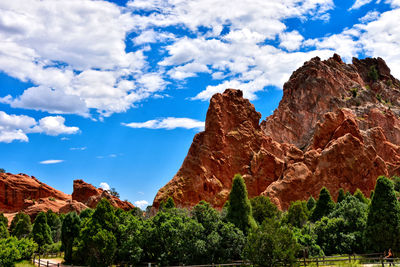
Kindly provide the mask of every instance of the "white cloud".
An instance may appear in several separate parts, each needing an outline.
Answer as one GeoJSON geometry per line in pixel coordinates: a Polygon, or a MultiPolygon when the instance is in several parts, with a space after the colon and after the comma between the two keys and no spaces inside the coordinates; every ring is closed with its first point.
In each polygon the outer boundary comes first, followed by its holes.
{"type": "Polygon", "coordinates": [[[135,201],[134,204],[138,207],[143,210],[149,205],[149,202],[145,200],[138,200],[140,201],[135,201]]]}
{"type": "Polygon", "coordinates": [[[87,147],[71,147],[70,150],[74,150],[72,151],[76,150],[83,151],[87,149],[87,147]]]}
{"type": "Polygon", "coordinates": [[[144,122],[142,122],[122,123],[122,125],[133,128],[138,128],[159,129],[167,129],[169,130],[178,128],[193,129],[197,129],[201,130],[204,129],[204,122],[188,118],[181,118],[169,117],[167,118],[159,119],[155,120],[151,120],[144,122]]]}
{"type": "Polygon", "coordinates": [[[350,10],[358,9],[363,6],[370,3],[371,2],[373,1],[371,0],[356,0],[352,6],[347,10],[351,11],[350,10]]]}
{"type": "Polygon", "coordinates": [[[22,115],[10,115],[0,110],[0,142],[9,143],[13,141],[22,141],[26,142],[29,140],[27,134],[32,133],[43,133],[49,135],[71,134],[75,134],[79,131],[79,127],[71,127],[65,126],[65,119],[60,116],[50,116],[40,119],[38,123],[34,118],[28,116],[22,115]]]}
{"type": "Polygon", "coordinates": [[[397,29],[398,25],[398,19],[400,16],[400,9],[395,9],[380,14],[375,20],[355,25],[351,28],[345,30],[341,33],[332,35],[324,38],[318,39],[307,40],[303,43],[306,45],[314,46],[318,49],[327,49],[340,54],[348,61],[354,56],[363,53],[368,56],[375,57],[381,57],[386,61],[392,72],[395,77],[400,77],[400,50],[397,48],[400,47],[400,33],[397,29]]]}
{"type": "MultiPolygon", "coordinates": [[[[141,77],[144,71],[148,72],[148,65],[141,49],[127,53],[125,41],[127,35],[135,26],[135,21],[129,12],[125,9],[107,1],[54,1],[17,0],[0,3],[0,40],[4,40],[0,45],[0,70],[11,76],[23,81],[28,81],[36,85],[24,91],[22,95],[12,98],[8,96],[0,101],[9,103],[13,107],[31,109],[60,114],[72,113],[88,117],[92,109],[102,116],[108,116],[116,112],[123,112],[132,107],[134,103],[151,96],[153,92],[163,90],[164,86],[153,87],[149,88],[134,81],[141,77]]],[[[174,37],[170,34],[160,34],[157,40],[174,37]]],[[[162,74],[154,72],[153,77],[162,74]]]]}
{"type": "Polygon", "coordinates": [[[303,39],[304,39],[302,35],[300,35],[298,31],[291,31],[293,32],[289,32],[280,34],[280,38],[281,42],[279,46],[284,48],[288,50],[289,51],[291,51],[299,49],[302,43],[303,39]]]}
{"type": "Polygon", "coordinates": [[[38,163],[42,164],[55,164],[64,162],[64,160],[56,160],[53,159],[49,160],[45,160],[38,163]]]}
{"type": "Polygon", "coordinates": [[[379,17],[380,13],[377,11],[369,11],[366,15],[360,18],[359,20],[361,23],[365,23],[375,20],[379,17]]]}
{"type": "Polygon", "coordinates": [[[45,134],[54,136],[62,134],[74,134],[78,133],[79,129],[78,127],[69,127],[64,125],[66,119],[60,116],[49,116],[41,119],[39,121],[38,125],[33,128],[31,132],[45,133],[45,134]]]}
{"type": "Polygon", "coordinates": [[[17,141],[28,142],[29,139],[28,138],[26,134],[21,130],[5,130],[0,127],[0,142],[9,143],[10,143],[13,141],[17,141]]]}
{"type": "Polygon", "coordinates": [[[100,188],[104,189],[102,190],[108,190],[106,191],[110,190],[110,188],[109,184],[105,182],[101,182],[100,184],[100,188]]]}

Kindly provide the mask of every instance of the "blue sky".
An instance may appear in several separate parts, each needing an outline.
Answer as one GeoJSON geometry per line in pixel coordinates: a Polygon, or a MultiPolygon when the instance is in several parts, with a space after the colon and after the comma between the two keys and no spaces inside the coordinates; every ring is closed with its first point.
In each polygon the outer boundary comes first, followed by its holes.
{"type": "Polygon", "coordinates": [[[395,76],[400,78],[400,0],[359,0],[355,1],[313,0],[232,0],[228,1],[214,0],[54,1],[16,0],[0,2],[0,167],[12,173],[27,173],[54,187],[67,193],[72,193],[72,180],[82,179],[96,186],[115,187],[122,197],[142,207],[152,203],[155,193],[172,178],[182,163],[195,134],[203,129],[209,99],[214,93],[221,92],[226,88],[241,88],[265,119],[277,107],[282,95],[282,86],[291,73],[312,57],[318,56],[325,60],[336,52],[348,63],[352,57],[383,57],[395,76]]]}

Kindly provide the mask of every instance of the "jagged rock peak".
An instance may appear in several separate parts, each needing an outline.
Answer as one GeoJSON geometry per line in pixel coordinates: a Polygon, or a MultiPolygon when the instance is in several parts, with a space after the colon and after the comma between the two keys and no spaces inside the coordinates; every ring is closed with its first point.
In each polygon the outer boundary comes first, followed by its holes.
{"type": "Polygon", "coordinates": [[[317,197],[322,186],[326,186],[335,198],[340,187],[353,193],[359,187],[367,196],[373,188],[378,175],[400,175],[400,82],[390,74],[390,70],[383,59],[354,59],[352,64],[345,64],[338,54],[326,60],[322,61],[318,56],[310,60],[293,73],[283,89],[283,97],[274,113],[259,124],[260,115],[239,90],[228,89],[222,94],[216,94],[211,99],[207,114],[205,131],[197,134],[181,167],[173,179],[160,189],[155,198],[153,205],[156,210],[160,202],[172,196],[179,207],[192,207],[202,200],[209,201],[215,208],[221,208],[227,199],[234,174],[239,173],[244,177],[250,197],[267,194],[281,209],[286,209],[291,201],[308,199],[311,195],[317,197]]]}

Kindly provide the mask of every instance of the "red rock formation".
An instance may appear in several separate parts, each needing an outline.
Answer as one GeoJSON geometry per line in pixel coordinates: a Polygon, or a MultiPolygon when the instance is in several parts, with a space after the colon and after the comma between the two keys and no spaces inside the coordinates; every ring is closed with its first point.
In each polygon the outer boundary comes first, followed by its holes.
{"type": "Polygon", "coordinates": [[[68,195],[49,186],[41,182],[34,177],[23,174],[16,175],[8,173],[0,173],[0,213],[6,213],[9,218],[12,218],[16,213],[21,211],[31,216],[31,218],[35,218],[38,213],[42,211],[46,212],[49,209],[57,213],[67,213],[71,211],[75,211],[79,213],[88,207],[95,208],[98,202],[104,197],[108,199],[114,207],[121,208],[125,210],[131,210],[134,206],[127,201],[122,201],[106,192],[101,189],[97,189],[81,180],[74,181],[74,191],[72,195],[68,195]]]}
{"type": "Polygon", "coordinates": [[[82,180],[74,180],[73,187],[74,190],[72,194],[72,200],[80,202],[86,205],[91,208],[95,208],[100,200],[104,198],[108,199],[113,206],[117,208],[120,208],[124,210],[129,210],[135,208],[130,202],[126,201],[122,201],[118,198],[112,195],[107,191],[105,191],[99,188],[96,188],[92,185],[87,183],[82,180]]]}
{"type": "Polygon", "coordinates": [[[243,98],[241,91],[228,89],[222,94],[216,94],[211,99],[207,114],[205,131],[197,134],[180,169],[173,179],[157,193],[153,205],[155,209],[170,196],[174,198],[176,205],[183,207],[190,207],[205,199],[217,208],[221,208],[228,196],[234,174],[241,173],[245,180],[250,197],[262,194],[267,195],[282,209],[286,209],[292,200],[306,199],[311,195],[317,197],[322,186],[326,186],[336,198],[339,187],[353,192],[359,187],[367,196],[374,187],[376,179],[379,175],[391,175],[400,173],[400,102],[400,82],[390,75],[390,70],[382,59],[353,60],[353,64],[344,64],[337,54],[325,61],[315,58],[307,62],[295,72],[284,86],[283,97],[275,113],[259,124],[260,115],[249,101],[243,98]],[[379,78],[374,81],[371,73],[376,70],[379,78]]]}
{"type": "Polygon", "coordinates": [[[0,173],[0,212],[14,212],[22,210],[31,205],[30,200],[36,200],[42,198],[53,197],[60,200],[66,200],[70,198],[70,196],[47,185],[41,182],[34,177],[23,174],[14,175],[9,173],[0,173]]]}

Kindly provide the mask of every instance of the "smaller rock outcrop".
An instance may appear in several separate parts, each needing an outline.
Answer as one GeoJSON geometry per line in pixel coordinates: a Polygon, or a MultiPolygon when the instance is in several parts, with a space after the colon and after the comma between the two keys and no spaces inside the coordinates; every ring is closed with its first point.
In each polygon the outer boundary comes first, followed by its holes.
{"type": "Polygon", "coordinates": [[[92,185],[81,180],[74,180],[73,184],[73,188],[72,199],[73,200],[80,202],[86,205],[91,208],[95,208],[100,200],[105,197],[114,207],[123,209],[124,210],[129,210],[135,208],[130,202],[126,201],[121,201],[119,198],[112,195],[107,191],[100,188],[97,188],[92,185]]]}
{"type": "Polygon", "coordinates": [[[41,182],[33,176],[22,174],[0,173],[0,213],[5,213],[10,222],[17,212],[23,212],[28,214],[33,220],[39,212],[51,210],[57,213],[67,213],[75,210],[78,214],[83,210],[87,208],[95,208],[98,202],[103,198],[107,198],[114,207],[125,210],[129,210],[135,207],[129,201],[122,201],[118,198],[111,195],[106,191],[97,188],[81,180],[74,181],[74,191],[72,196],[57,190],[41,182]]]}

